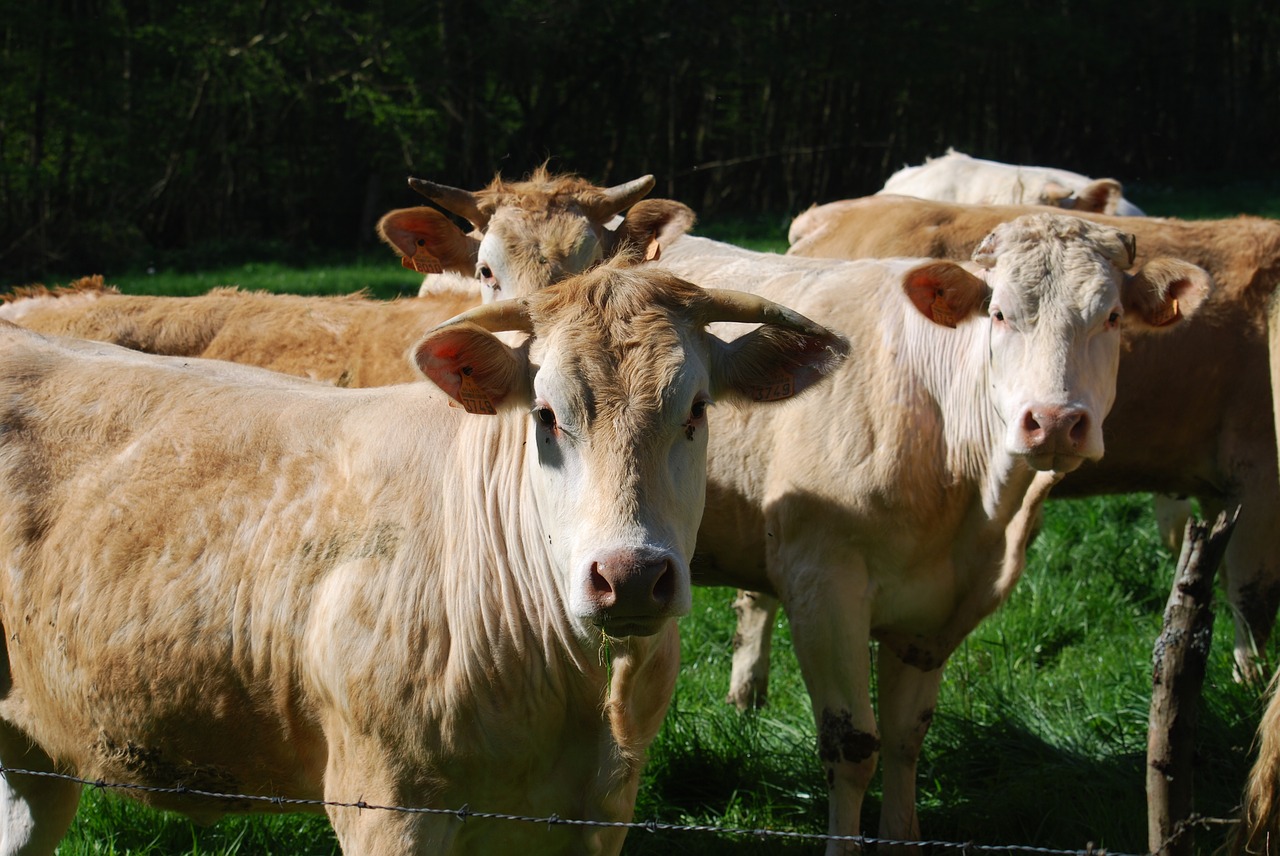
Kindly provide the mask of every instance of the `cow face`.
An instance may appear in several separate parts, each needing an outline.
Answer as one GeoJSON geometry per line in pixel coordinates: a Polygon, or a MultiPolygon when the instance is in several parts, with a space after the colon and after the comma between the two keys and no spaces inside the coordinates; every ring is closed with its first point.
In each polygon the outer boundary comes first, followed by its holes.
{"type": "Polygon", "coordinates": [[[709,409],[714,400],[783,398],[760,394],[788,379],[787,395],[799,392],[833,370],[847,349],[842,339],[778,306],[725,291],[709,293],[661,271],[607,266],[522,300],[533,337],[517,350],[466,321],[444,324],[418,345],[414,356],[425,374],[470,411],[525,420],[526,481],[541,534],[536,548],[549,554],[563,602],[583,638],[652,634],[691,606],[689,565],[704,502],[709,409]],[[707,324],[718,320],[768,321],[753,334],[727,345],[704,330],[707,324]]]}
{"type": "Polygon", "coordinates": [[[599,188],[575,176],[553,176],[541,167],[523,182],[504,182],[500,177],[477,193],[410,178],[410,186],[449,211],[469,221],[474,229],[467,235],[434,208],[412,208],[390,211],[378,223],[377,232],[401,257],[403,266],[428,274],[450,271],[476,275],[483,303],[523,296],[571,275],[582,273],[629,244],[650,259],[656,252],[656,242],[682,233],[692,226],[693,214],[686,206],[665,199],[639,209],[637,218],[620,218],[621,213],[639,204],[655,182],[651,175],[609,188],[599,188]]]}
{"type": "Polygon", "coordinates": [[[975,276],[950,262],[923,265],[908,275],[907,290],[917,308],[933,321],[952,327],[966,318],[983,325],[986,393],[1003,430],[1006,452],[1026,460],[1034,469],[1066,472],[1103,455],[1102,421],[1114,402],[1121,347],[1121,329],[1167,329],[1193,313],[1209,292],[1209,276],[1189,263],[1166,259],[1152,261],[1134,275],[1123,272],[1133,262],[1133,236],[1077,218],[1036,214],[998,226],[973,253],[980,270],[975,276]]]}

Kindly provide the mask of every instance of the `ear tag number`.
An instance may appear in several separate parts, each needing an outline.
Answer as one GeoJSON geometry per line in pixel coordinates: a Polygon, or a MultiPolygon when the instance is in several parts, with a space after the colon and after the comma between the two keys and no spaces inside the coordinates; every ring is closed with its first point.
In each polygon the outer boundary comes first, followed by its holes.
{"type": "Polygon", "coordinates": [[[471,367],[465,367],[462,371],[459,392],[459,399],[464,409],[469,413],[487,415],[496,415],[496,408],[486,393],[471,376],[471,367]]]}
{"type": "Polygon", "coordinates": [[[1181,317],[1180,309],[1177,298],[1172,298],[1169,304],[1166,305],[1163,312],[1158,316],[1152,318],[1150,322],[1152,326],[1159,327],[1166,326],[1173,323],[1181,317]]]}
{"type": "Polygon", "coordinates": [[[931,316],[935,322],[941,325],[952,328],[956,328],[956,321],[953,313],[945,298],[945,293],[941,290],[937,290],[934,300],[930,307],[931,316]]]}
{"type": "Polygon", "coordinates": [[[443,272],[443,268],[439,260],[428,252],[423,246],[418,246],[412,256],[403,256],[401,262],[403,267],[424,274],[437,274],[443,272]]]}
{"type": "Polygon", "coordinates": [[[766,382],[751,389],[752,400],[759,402],[777,401],[792,397],[795,393],[794,377],[791,373],[781,371],[770,377],[766,382]]]}

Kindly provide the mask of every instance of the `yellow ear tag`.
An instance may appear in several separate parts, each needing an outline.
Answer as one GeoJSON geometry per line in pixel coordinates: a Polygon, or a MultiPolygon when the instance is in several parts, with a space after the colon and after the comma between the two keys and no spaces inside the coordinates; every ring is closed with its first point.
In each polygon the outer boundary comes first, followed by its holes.
{"type": "Polygon", "coordinates": [[[470,375],[470,367],[463,369],[459,391],[459,398],[464,409],[471,414],[496,415],[496,408],[485,392],[470,375]]]}
{"type": "Polygon", "coordinates": [[[753,401],[762,402],[775,401],[790,398],[795,394],[794,379],[791,373],[783,371],[779,371],[764,383],[758,386],[751,388],[750,393],[753,401]]]}
{"type": "Polygon", "coordinates": [[[1150,322],[1152,326],[1159,327],[1166,326],[1176,321],[1181,317],[1180,310],[1177,298],[1173,298],[1160,315],[1152,318],[1150,322]]]}
{"type": "Polygon", "coordinates": [[[425,274],[437,274],[443,272],[443,268],[439,260],[429,253],[424,246],[419,245],[412,256],[402,256],[401,262],[403,267],[425,274]]]}
{"type": "Polygon", "coordinates": [[[659,242],[655,239],[651,239],[648,244],[644,257],[644,261],[655,261],[659,259],[661,254],[661,248],[659,242]]]}
{"type": "Polygon", "coordinates": [[[935,299],[930,307],[931,316],[935,323],[952,328],[956,328],[956,321],[949,304],[946,302],[943,290],[938,290],[935,295],[935,299]]]}

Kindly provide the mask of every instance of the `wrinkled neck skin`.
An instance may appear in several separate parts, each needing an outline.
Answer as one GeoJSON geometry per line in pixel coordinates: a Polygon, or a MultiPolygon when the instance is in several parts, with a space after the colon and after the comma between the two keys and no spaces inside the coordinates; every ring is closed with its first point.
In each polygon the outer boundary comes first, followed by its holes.
{"type": "Polygon", "coordinates": [[[535,483],[539,463],[527,413],[508,411],[494,417],[473,417],[484,427],[465,436],[456,450],[460,467],[468,482],[447,493],[462,503],[448,519],[463,521],[454,537],[457,555],[486,557],[459,577],[456,606],[467,615],[478,609],[484,620],[458,623],[481,632],[475,638],[458,640],[465,652],[452,661],[474,668],[480,663],[505,670],[513,663],[525,664],[532,688],[560,682],[561,665],[603,687],[606,676],[604,665],[605,640],[602,634],[570,614],[564,555],[547,533],[541,497],[535,483]]]}
{"type": "Polygon", "coordinates": [[[905,307],[901,343],[908,364],[915,366],[920,380],[939,408],[946,470],[954,479],[979,485],[982,507],[988,519],[1006,521],[1016,510],[1035,472],[1022,457],[1010,453],[1006,445],[1007,423],[998,411],[993,395],[990,341],[991,321],[985,315],[964,320],[953,330],[939,327],[905,307]],[[954,339],[946,349],[937,347],[939,335],[954,339]]]}

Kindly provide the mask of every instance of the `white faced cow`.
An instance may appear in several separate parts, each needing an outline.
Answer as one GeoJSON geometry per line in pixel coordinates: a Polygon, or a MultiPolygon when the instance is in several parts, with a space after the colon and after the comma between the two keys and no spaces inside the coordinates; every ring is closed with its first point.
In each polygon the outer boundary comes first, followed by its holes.
{"type": "MultiPolygon", "coordinates": [[[[1273,399],[1268,361],[1266,308],[1280,281],[1280,220],[1246,216],[1214,220],[1184,220],[1173,218],[1118,218],[1088,213],[1082,218],[1136,235],[1139,264],[1161,255],[1185,259],[1208,271],[1216,287],[1194,323],[1179,326],[1168,336],[1138,337],[1128,344],[1118,383],[1118,401],[1108,423],[1108,455],[1100,463],[1083,467],[1055,488],[1054,496],[1082,496],[1143,491],[1196,496],[1206,517],[1239,506],[1239,519],[1226,549],[1222,575],[1236,623],[1235,656],[1237,672],[1243,679],[1259,678],[1258,657],[1265,652],[1280,601],[1280,479],[1277,474],[1276,434],[1269,414],[1273,399]]],[[[904,197],[874,196],[830,203],[804,212],[791,227],[803,236],[788,253],[814,258],[851,259],[903,254],[966,259],[986,234],[1002,223],[1044,209],[1025,206],[958,205],[904,197]]]]}
{"type": "MultiPolygon", "coordinates": [[[[1128,276],[1133,243],[1123,232],[1066,216],[1040,214],[996,227],[968,263],[914,259],[843,262],[755,253],[687,235],[666,248],[658,265],[704,286],[730,286],[789,303],[847,336],[857,352],[822,388],[786,407],[724,414],[711,441],[707,503],[695,558],[695,583],[732,585],[777,596],[786,609],[817,725],[820,754],[830,785],[830,832],[858,834],[861,802],[879,757],[883,760],[882,837],[915,840],[919,833],[914,801],[915,762],[935,705],[944,662],[977,623],[1004,601],[1023,568],[1025,544],[1048,490],[1060,475],[1104,454],[1102,424],[1114,398],[1122,330],[1170,326],[1193,313],[1211,286],[1203,271],[1186,263],[1161,259],[1128,276]],[[870,700],[869,642],[879,639],[879,725],[870,700]]],[[[789,388],[782,373],[761,395],[789,388]]]]}
{"type": "Polygon", "coordinates": [[[878,193],[903,195],[940,201],[980,204],[1027,204],[1044,205],[1077,211],[1142,217],[1143,211],[1124,198],[1121,183],[1111,178],[1093,179],[1070,171],[1047,167],[1015,165],[975,158],[949,148],[944,156],[927,159],[923,165],[905,167],[892,175],[878,193]]]}
{"type": "MultiPolygon", "coordinates": [[[[630,818],[643,758],[667,706],[679,661],[675,617],[689,609],[688,565],[703,504],[709,402],[753,398],[781,372],[801,391],[840,361],[844,342],[794,313],[750,295],[708,294],[663,272],[624,271],[609,266],[525,299],[484,307],[434,329],[411,350],[415,362],[431,381],[365,390],[336,389],[233,363],[146,355],[84,340],[50,339],[8,324],[0,324],[0,645],[0,760],[5,766],[150,786],[370,803],[621,821],[630,818]],[[716,319],[766,323],[728,346],[702,329],[716,319]],[[512,349],[490,331],[531,332],[524,345],[512,349]]],[[[537,828],[497,821],[335,807],[327,811],[346,854],[618,852],[625,831],[595,827],[537,828]]],[[[0,783],[0,854],[52,854],[77,808],[79,784],[10,772],[0,783]]],[[[206,820],[254,806],[205,797],[152,793],[141,798],[206,820]]]]}

